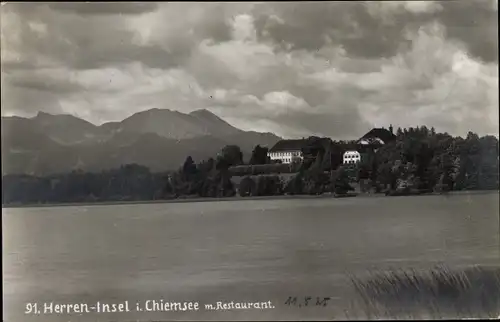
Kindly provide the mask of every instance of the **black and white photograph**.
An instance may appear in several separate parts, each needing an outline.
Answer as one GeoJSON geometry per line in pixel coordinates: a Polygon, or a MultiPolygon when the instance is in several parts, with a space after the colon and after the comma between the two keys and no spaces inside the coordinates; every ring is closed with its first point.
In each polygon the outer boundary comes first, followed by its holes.
{"type": "Polygon", "coordinates": [[[499,119],[498,0],[421,1],[135,2],[42,2],[2,1],[0,9],[1,51],[1,117],[3,322],[116,321],[269,321],[417,319],[500,319],[499,119]]]}

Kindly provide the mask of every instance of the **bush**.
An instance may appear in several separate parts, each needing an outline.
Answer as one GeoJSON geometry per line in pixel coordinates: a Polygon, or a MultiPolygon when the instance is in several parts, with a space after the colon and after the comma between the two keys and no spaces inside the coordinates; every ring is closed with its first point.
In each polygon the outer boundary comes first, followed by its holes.
{"type": "Polygon", "coordinates": [[[292,195],[298,194],[302,194],[304,189],[303,185],[304,185],[303,181],[303,177],[302,173],[299,173],[296,175],[288,181],[284,188],[284,192],[289,194],[292,195]]]}
{"type": "Polygon", "coordinates": [[[292,166],[288,164],[283,164],[277,163],[275,164],[251,165],[243,165],[231,167],[229,169],[231,175],[236,176],[245,176],[266,174],[287,173],[292,173],[292,166]]]}
{"type": "Polygon", "coordinates": [[[254,180],[248,176],[241,180],[239,187],[239,195],[243,197],[255,195],[256,191],[256,184],[254,180]]]}
{"type": "Polygon", "coordinates": [[[283,185],[281,180],[279,176],[275,175],[273,176],[258,176],[256,186],[256,195],[261,196],[266,196],[279,195],[283,193],[283,185]]]}

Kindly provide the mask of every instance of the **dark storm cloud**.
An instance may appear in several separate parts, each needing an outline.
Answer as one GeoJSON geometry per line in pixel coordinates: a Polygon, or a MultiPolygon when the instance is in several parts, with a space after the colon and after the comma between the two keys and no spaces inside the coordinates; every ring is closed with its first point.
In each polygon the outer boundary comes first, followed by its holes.
{"type": "MultiPolygon", "coordinates": [[[[188,28],[184,26],[176,26],[176,30],[171,32],[167,23],[160,26],[158,32],[170,33],[167,43],[144,43],[138,27],[130,26],[125,18],[115,15],[89,15],[98,13],[107,14],[124,12],[137,14],[154,11],[159,5],[151,3],[68,3],[43,5],[35,4],[7,4],[9,12],[16,14],[16,18],[21,20],[18,25],[20,58],[15,62],[6,62],[5,68],[21,68],[36,64],[34,56],[46,56],[66,66],[82,70],[138,61],[152,68],[168,69],[182,65],[189,59],[192,49],[203,39],[209,38],[217,42],[230,39],[230,28],[224,20],[218,7],[214,6],[207,10],[207,15],[188,28]],[[30,27],[29,23],[37,23],[47,30],[41,33],[30,27]]],[[[168,5],[165,11],[175,12],[168,5]]],[[[182,20],[182,12],[177,19],[182,20]]]]}
{"type": "Polygon", "coordinates": [[[26,57],[27,63],[36,59],[29,56],[36,55],[49,57],[58,61],[68,67],[79,69],[90,69],[110,65],[139,61],[151,67],[166,68],[178,66],[189,53],[189,47],[186,42],[180,39],[176,42],[170,52],[156,45],[141,45],[135,42],[136,32],[126,29],[122,21],[111,18],[92,17],[86,19],[79,17],[66,17],[56,20],[52,19],[54,13],[50,12],[45,16],[41,16],[32,20],[47,28],[46,32],[40,33],[30,28],[28,24],[23,24],[20,30],[21,44],[21,55],[26,57]]]}
{"type": "Polygon", "coordinates": [[[389,20],[371,13],[367,4],[363,2],[291,2],[289,3],[275,3],[270,11],[266,10],[262,13],[257,12],[256,26],[259,37],[263,40],[271,39],[283,48],[304,49],[311,51],[315,51],[328,44],[342,45],[350,56],[366,58],[376,58],[393,56],[404,42],[404,28],[412,24],[420,25],[421,22],[429,19],[429,14],[414,15],[406,11],[395,12],[393,17],[389,20]]]}
{"type": "Polygon", "coordinates": [[[498,62],[498,11],[493,10],[493,5],[491,0],[476,0],[474,1],[443,1],[441,4],[444,10],[436,18],[446,26],[448,37],[459,40],[466,44],[470,54],[481,59],[486,62],[498,62]]]}
{"type": "Polygon", "coordinates": [[[298,2],[263,4],[255,9],[256,19],[256,28],[260,40],[271,40],[284,49],[305,49],[313,52],[330,43],[343,46],[350,56],[369,58],[391,57],[409,45],[405,35],[408,30],[414,30],[432,21],[438,21],[447,28],[448,35],[465,43],[468,47],[471,54],[486,61],[498,61],[498,44],[491,39],[497,39],[498,21],[498,13],[493,9],[492,0],[472,0],[470,1],[446,1],[436,2],[440,9],[425,11],[413,11],[400,8],[377,10],[378,2],[298,2]]]}

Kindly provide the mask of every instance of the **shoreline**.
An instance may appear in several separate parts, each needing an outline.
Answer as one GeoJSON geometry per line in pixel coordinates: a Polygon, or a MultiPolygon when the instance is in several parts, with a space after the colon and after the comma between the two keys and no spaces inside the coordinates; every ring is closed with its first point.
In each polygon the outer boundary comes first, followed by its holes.
{"type": "Polygon", "coordinates": [[[17,208],[41,208],[46,207],[97,206],[125,205],[142,204],[158,204],[173,203],[206,202],[235,201],[253,200],[251,201],[265,200],[305,199],[323,199],[328,198],[335,199],[339,199],[351,197],[360,198],[394,198],[401,197],[424,196],[436,196],[441,195],[445,197],[453,195],[467,195],[499,193],[499,190],[467,190],[465,191],[453,191],[443,194],[433,192],[413,195],[399,195],[387,196],[383,193],[364,193],[350,194],[343,196],[335,196],[331,193],[326,193],[319,195],[284,195],[262,196],[251,196],[243,197],[239,196],[229,197],[216,197],[214,198],[208,197],[179,198],[173,199],[146,200],[128,201],[113,201],[91,202],[79,202],[57,203],[33,204],[2,205],[2,209],[17,208]]]}

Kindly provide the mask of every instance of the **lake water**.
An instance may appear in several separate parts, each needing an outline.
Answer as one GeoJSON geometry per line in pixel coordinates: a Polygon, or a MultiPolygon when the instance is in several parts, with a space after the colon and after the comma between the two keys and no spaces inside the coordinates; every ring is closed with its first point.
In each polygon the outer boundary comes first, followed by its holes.
{"type": "Polygon", "coordinates": [[[499,193],[489,193],[442,196],[349,198],[341,199],[303,199],[150,204],[107,206],[83,206],[3,209],[4,321],[70,321],[194,320],[327,319],[360,317],[356,311],[355,294],[347,278],[347,273],[359,276],[371,271],[399,268],[425,269],[440,264],[457,267],[475,264],[499,266],[499,193]],[[171,312],[89,313],[85,314],[23,315],[27,302],[84,303],[128,301],[132,303],[161,299],[168,301],[199,301],[201,306],[219,301],[252,302],[272,302],[274,309],[250,310],[171,312]],[[326,307],[291,307],[284,304],[289,296],[332,297],[326,307]]]}

